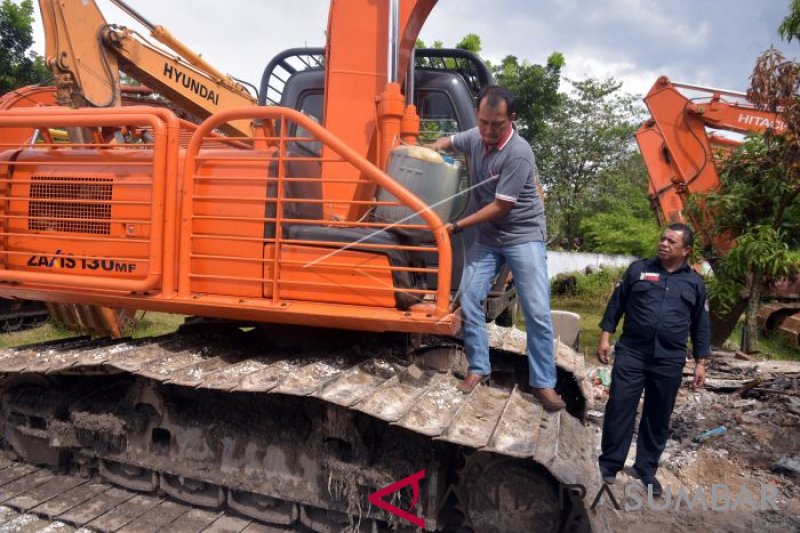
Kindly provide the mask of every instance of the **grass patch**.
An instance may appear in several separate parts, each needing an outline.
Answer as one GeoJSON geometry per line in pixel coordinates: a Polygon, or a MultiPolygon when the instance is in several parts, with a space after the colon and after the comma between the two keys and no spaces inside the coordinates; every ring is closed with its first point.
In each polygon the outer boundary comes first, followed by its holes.
{"type": "Polygon", "coordinates": [[[33,344],[49,341],[70,338],[78,335],[48,320],[40,325],[36,327],[20,331],[0,334],[0,348],[8,348],[33,344]]]}
{"type": "MultiPolygon", "coordinates": [[[[80,335],[48,320],[48,321],[37,327],[22,331],[8,333],[0,335],[0,348],[8,348],[75,337],[80,335]]],[[[165,313],[147,312],[140,312],[138,316],[139,320],[135,329],[130,336],[134,338],[143,338],[157,336],[173,332],[183,323],[185,316],[165,313]]]]}
{"type": "MultiPolygon", "coordinates": [[[[784,338],[780,335],[774,334],[766,337],[763,333],[759,332],[757,344],[759,351],[758,355],[766,359],[775,360],[789,360],[800,361],[800,349],[792,345],[784,338]]],[[[738,324],[726,342],[726,346],[736,349],[740,349],[743,325],[743,318],[738,324]]]]}
{"type": "Polygon", "coordinates": [[[581,315],[580,350],[585,356],[594,357],[599,342],[600,334],[599,324],[605,310],[605,302],[601,305],[591,305],[576,298],[561,298],[555,297],[551,299],[551,308],[555,310],[560,310],[573,312],[581,315]]]}
{"type": "Polygon", "coordinates": [[[143,312],[140,317],[136,328],[131,335],[134,339],[158,336],[174,332],[183,324],[186,315],[182,315],[154,312],[143,312]]]}
{"type": "Polygon", "coordinates": [[[551,308],[578,313],[581,317],[580,350],[587,356],[594,357],[599,341],[600,333],[599,324],[605,311],[606,306],[616,283],[620,280],[625,269],[621,268],[604,268],[592,274],[575,273],[556,276],[551,283],[551,308]]]}

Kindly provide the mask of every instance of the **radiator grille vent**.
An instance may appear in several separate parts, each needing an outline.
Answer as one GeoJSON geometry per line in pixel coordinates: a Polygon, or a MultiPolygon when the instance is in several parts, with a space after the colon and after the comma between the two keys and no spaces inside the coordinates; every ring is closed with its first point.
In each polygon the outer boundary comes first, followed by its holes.
{"type": "Polygon", "coordinates": [[[29,230],[106,235],[110,234],[111,206],[113,178],[33,176],[30,188],[29,216],[28,225],[29,230]]]}

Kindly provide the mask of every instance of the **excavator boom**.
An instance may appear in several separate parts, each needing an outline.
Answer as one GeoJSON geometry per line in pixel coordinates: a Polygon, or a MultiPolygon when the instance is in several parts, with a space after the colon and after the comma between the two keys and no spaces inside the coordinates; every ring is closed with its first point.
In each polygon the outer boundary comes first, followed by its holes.
{"type": "MultiPolygon", "coordinates": [[[[721,184],[715,161],[741,144],[738,140],[720,135],[718,130],[742,133],[773,131],[779,134],[786,130],[779,111],[775,113],[766,112],[755,108],[743,93],[674,82],[663,76],[658,79],[644,99],[651,116],[637,131],[636,136],[649,176],[649,196],[660,225],[686,221],[690,217],[684,212],[689,195],[717,191],[721,184]]],[[[778,330],[796,345],[800,345],[800,318],[794,314],[797,308],[795,302],[768,304],[759,311],[759,323],[763,329],[778,330]]],[[[736,244],[730,234],[717,235],[709,233],[713,213],[704,212],[701,205],[700,213],[689,220],[697,232],[702,245],[711,247],[716,256],[722,256],[736,244]]],[[[739,315],[719,320],[712,324],[712,332],[718,341],[725,340],[739,315]]],[[[796,300],[797,290],[785,281],[778,286],[774,296],[780,299],[796,300]]]]}
{"type": "MultiPolygon", "coordinates": [[[[151,36],[166,46],[170,53],[147,42],[141,35],[127,28],[108,24],[94,1],[80,2],[61,2],[53,0],[39,0],[45,32],[46,60],[56,78],[58,104],[70,107],[113,107],[121,104],[119,74],[121,70],[157,92],[178,107],[203,119],[220,110],[255,105],[255,99],[242,85],[219,71],[174,37],[163,27],[153,25],[120,0],[115,0],[116,4],[134,16],[151,31],[151,36]]],[[[241,136],[252,135],[252,126],[247,123],[225,124],[227,134],[241,136]]]]}

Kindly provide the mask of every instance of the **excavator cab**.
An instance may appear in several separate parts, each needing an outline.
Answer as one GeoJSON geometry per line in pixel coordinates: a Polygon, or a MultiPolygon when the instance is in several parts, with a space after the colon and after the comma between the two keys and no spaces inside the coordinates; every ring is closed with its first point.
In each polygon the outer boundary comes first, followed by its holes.
{"type": "MultiPolygon", "coordinates": [[[[419,142],[424,144],[440,137],[475,127],[475,100],[481,88],[492,82],[492,75],[479,57],[469,51],[456,49],[416,49],[414,55],[413,81],[404,90],[412,92],[420,123],[419,142]]],[[[273,104],[298,110],[324,127],[324,49],[319,48],[288,49],[277,55],[265,68],[260,88],[260,105],[273,104]]],[[[474,210],[468,190],[467,163],[461,155],[443,166],[438,159],[434,165],[417,158],[420,153],[402,146],[394,150],[387,167],[387,174],[408,186],[436,211],[444,222],[462,218],[474,210]]],[[[334,233],[321,227],[290,228],[290,232],[308,240],[359,243],[371,240],[394,248],[434,241],[426,230],[401,228],[397,226],[410,221],[421,225],[422,220],[406,209],[379,204],[394,201],[390,194],[380,189],[376,195],[377,204],[366,216],[369,221],[395,224],[386,231],[365,231],[355,228],[343,229],[334,233]]],[[[394,275],[394,283],[400,288],[435,289],[437,278],[423,271],[436,269],[436,254],[410,250],[389,256],[393,266],[424,269],[409,275],[394,275]]],[[[292,162],[288,171],[317,175],[321,172],[321,164],[300,160],[320,156],[321,148],[319,141],[305,139],[307,131],[289,124],[288,136],[298,138],[289,143],[288,151],[299,159],[292,162]]],[[[492,320],[505,310],[513,306],[515,292],[512,285],[505,283],[508,271],[500,273],[487,305],[487,320],[492,320]]],[[[471,228],[452,241],[451,292],[456,296],[467,248],[477,238],[475,229],[471,228]]],[[[318,199],[322,192],[321,183],[292,185],[295,196],[307,194],[318,199]]],[[[322,216],[317,204],[301,206],[293,204],[305,219],[322,216]]],[[[414,303],[414,297],[404,293],[397,293],[397,306],[402,309],[414,303]]]]}

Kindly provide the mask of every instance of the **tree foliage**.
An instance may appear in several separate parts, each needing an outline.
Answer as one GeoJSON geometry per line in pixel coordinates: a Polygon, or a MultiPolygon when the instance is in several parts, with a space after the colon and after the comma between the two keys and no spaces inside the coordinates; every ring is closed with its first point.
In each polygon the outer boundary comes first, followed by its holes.
{"type": "Polygon", "coordinates": [[[760,57],[753,72],[749,98],[759,110],[780,111],[786,130],[779,132],[769,130],[763,134],[752,134],[737,149],[721,158],[718,164],[721,186],[716,192],[693,197],[690,207],[697,215],[710,214],[708,230],[715,236],[735,239],[735,246],[721,257],[710,256],[714,269],[714,279],[710,285],[712,303],[723,309],[732,307],[743,294],[747,294],[745,351],[754,351],[757,339],[756,314],[764,293],[780,280],[796,273],[800,262],[800,161],[800,102],[797,95],[800,90],[800,68],[792,62],[788,62],[773,48],[760,57]]]}
{"type": "Polygon", "coordinates": [[[456,48],[461,49],[467,50],[477,54],[481,51],[481,39],[478,35],[473,33],[469,33],[463,37],[461,41],[456,45],[456,48]]]}
{"type": "Polygon", "coordinates": [[[496,66],[492,70],[497,83],[514,91],[518,98],[516,127],[521,136],[532,143],[541,133],[545,128],[545,122],[558,108],[561,102],[561,97],[558,92],[561,75],[561,71],[565,64],[564,56],[558,52],[553,52],[548,58],[545,65],[532,64],[525,60],[521,61],[514,55],[508,55],[496,66]]]}
{"type": "Polygon", "coordinates": [[[48,77],[49,73],[41,56],[29,51],[33,43],[33,5],[31,0],[24,0],[18,4],[8,0],[3,0],[0,4],[0,95],[15,88],[39,82],[48,77]]]}
{"type": "MultiPolygon", "coordinates": [[[[557,238],[571,241],[580,235],[582,220],[600,211],[609,210],[616,212],[620,221],[630,217],[644,221],[651,219],[646,206],[646,172],[635,154],[633,134],[640,120],[640,114],[633,96],[620,91],[621,84],[611,78],[602,81],[590,78],[582,81],[570,81],[573,88],[570,94],[562,94],[557,108],[545,121],[543,131],[532,140],[546,194],[549,232],[557,238]]],[[[590,248],[612,241],[595,233],[602,225],[593,224],[593,238],[586,243],[590,248]]]]}
{"type": "Polygon", "coordinates": [[[784,19],[778,29],[780,36],[788,42],[790,42],[794,38],[800,39],[800,0],[792,0],[790,8],[790,12],[784,19]]]}

